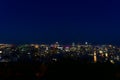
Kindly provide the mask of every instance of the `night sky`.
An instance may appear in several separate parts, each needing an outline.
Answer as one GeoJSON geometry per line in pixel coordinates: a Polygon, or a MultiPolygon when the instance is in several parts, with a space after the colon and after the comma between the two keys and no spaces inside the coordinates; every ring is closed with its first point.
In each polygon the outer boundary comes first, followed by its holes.
{"type": "Polygon", "coordinates": [[[119,2],[115,2],[114,0],[107,0],[101,1],[103,0],[90,0],[86,1],[88,0],[73,1],[57,1],[59,0],[54,1],[48,0],[50,1],[32,0],[1,0],[0,3],[0,43],[53,43],[57,41],[64,43],[78,42],[82,43],[87,41],[94,44],[119,44],[120,46],[120,9],[119,2]]]}

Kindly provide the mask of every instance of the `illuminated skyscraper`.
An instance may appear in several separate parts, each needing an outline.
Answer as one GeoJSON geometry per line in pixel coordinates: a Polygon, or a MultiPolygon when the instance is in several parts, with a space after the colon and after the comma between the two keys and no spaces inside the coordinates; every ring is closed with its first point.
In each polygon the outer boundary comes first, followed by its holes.
{"type": "Polygon", "coordinates": [[[60,46],[58,42],[56,42],[54,46],[56,48],[58,48],[60,46]]]}
{"type": "Polygon", "coordinates": [[[75,43],[73,41],[72,46],[73,47],[75,47],[75,43]]]}
{"type": "Polygon", "coordinates": [[[94,61],[96,64],[97,60],[97,54],[95,50],[94,52],[94,61]]]}
{"type": "Polygon", "coordinates": [[[85,45],[88,45],[88,42],[85,42],[85,45]]]}

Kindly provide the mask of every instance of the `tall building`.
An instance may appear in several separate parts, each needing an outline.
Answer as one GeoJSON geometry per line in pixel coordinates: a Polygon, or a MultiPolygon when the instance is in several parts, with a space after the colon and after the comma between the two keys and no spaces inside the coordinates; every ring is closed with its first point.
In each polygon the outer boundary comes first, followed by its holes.
{"type": "Polygon", "coordinates": [[[85,42],[85,45],[88,45],[88,42],[85,42]]]}
{"type": "Polygon", "coordinates": [[[58,42],[56,42],[54,46],[56,48],[58,48],[60,46],[58,42]]]}
{"type": "Polygon", "coordinates": [[[72,46],[73,47],[75,47],[75,43],[73,41],[72,46]]]}
{"type": "Polygon", "coordinates": [[[95,50],[94,52],[94,56],[93,54],[94,58],[94,63],[98,62],[97,61],[97,54],[95,50]]]}

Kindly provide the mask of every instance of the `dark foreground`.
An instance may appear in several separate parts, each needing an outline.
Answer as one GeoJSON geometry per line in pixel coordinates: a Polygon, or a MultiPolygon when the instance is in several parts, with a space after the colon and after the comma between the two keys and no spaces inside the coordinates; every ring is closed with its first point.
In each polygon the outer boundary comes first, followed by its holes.
{"type": "Polygon", "coordinates": [[[37,63],[0,63],[0,80],[59,80],[57,79],[62,80],[66,80],[64,79],[69,80],[69,79],[76,80],[96,80],[100,79],[102,80],[106,79],[107,80],[109,79],[113,80],[120,79],[120,65],[114,65],[109,63],[105,63],[101,64],[100,63],[90,64],[77,62],[71,61],[63,61],[65,62],[53,63],[43,64],[39,63],[35,62],[37,63]]]}

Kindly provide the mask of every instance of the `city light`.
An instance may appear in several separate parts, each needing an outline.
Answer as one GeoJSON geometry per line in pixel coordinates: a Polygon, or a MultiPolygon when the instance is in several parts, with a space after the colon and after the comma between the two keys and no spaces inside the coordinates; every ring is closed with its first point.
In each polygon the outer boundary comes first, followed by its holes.
{"type": "Polygon", "coordinates": [[[72,60],[85,61],[80,59],[87,57],[88,62],[93,63],[102,62],[100,63],[109,62],[113,64],[118,63],[120,63],[120,47],[112,45],[91,45],[87,42],[84,43],[86,44],[75,44],[74,42],[69,45],[66,44],[66,45],[61,44],[57,42],[54,42],[56,43],[50,45],[48,44],[29,44],[21,45],[11,46],[14,44],[0,44],[0,58],[1,56],[0,62],[12,62],[16,61],[14,62],[21,61],[38,61],[47,62],[51,61],[56,62],[60,60],[60,61],[65,58],[68,59],[66,58],[71,58],[71,60],[72,60]],[[14,57],[11,57],[12,56],[14,57]],[[48,61],[45,61],[46,60],[48,61]]]}

